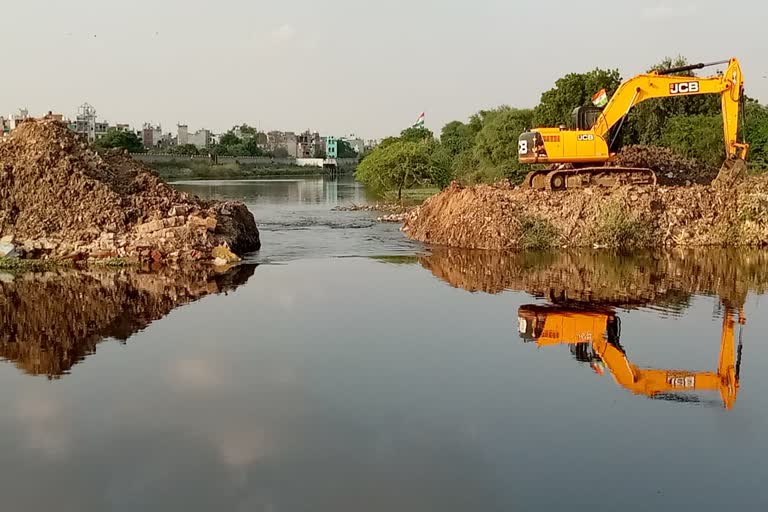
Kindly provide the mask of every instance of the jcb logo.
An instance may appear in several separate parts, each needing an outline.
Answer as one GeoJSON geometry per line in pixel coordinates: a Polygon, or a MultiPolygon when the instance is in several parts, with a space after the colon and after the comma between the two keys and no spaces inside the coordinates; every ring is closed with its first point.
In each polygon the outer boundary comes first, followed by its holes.
{"type": "Polygon", "coordinates": [[[698,93],[700,90],[699,82],[695,81],[690,82],[676,83],[670,84],[670,94],[674,95],[677,94],[681,94],[698,93]]]}
{"type": "Polygon", "coordinates": [[[519,145],[518,150],[519,154],[527,154],[528,152],[528,142],[525,140],[521,140],[520,142],[519,140],[519,145]]]}
{"type": "Polygon", "coordinates": [[[592,134],[582,134],[577,136],[578,141],[593,141],[594,139],[594,135],[592,134]]]}

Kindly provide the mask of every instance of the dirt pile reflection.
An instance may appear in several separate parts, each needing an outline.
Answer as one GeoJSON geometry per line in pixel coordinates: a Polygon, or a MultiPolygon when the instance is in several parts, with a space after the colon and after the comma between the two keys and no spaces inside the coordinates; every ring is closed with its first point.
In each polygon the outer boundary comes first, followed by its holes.
{"type": "Polygon", "coordinates": [[[518,290],[559,303],[582,303],[620,306],[624,307],[652,304],[670,309],[684,307],[691,294],[715,294],[724,302],[738,308],[743,304],[748,292],[764,293],[768,281],[768,252],[756,250],[711,249],[673,250],[658,253],[618,254],[601,251],[565,251],[546,254],[526,253],[512,253],[436,248],[431,255],[420,258],[420,263],[437,277],[456,287],[473,292],[478,291],[497,293],[506,290],[518,290]]]}
{"type": "Polygon", "coordinates": [[[192,266],[179,269],[164,268],[154,272],[144,272],[134,269],[126,270],[92,269],[81,271],[66,270],[22,275],[15,278],[6,277],[0,281],[0,357],[13,362],[26,373],[56,378],[69,372],[73,366],[95,352],[97,344],[108,337],[123,341],[181,305],[195,301],[208,295],[230,291],[245,283],[254,273],[255,265],[242,265],[221,274],[206,266],[192,266]]]}

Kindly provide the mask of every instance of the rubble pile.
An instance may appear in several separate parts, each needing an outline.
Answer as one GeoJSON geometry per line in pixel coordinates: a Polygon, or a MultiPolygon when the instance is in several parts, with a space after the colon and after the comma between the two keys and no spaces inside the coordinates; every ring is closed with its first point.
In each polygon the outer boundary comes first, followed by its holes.
{"type": "Polygon", "coordinates": [[[257,250],[260,246],[258,230],[252,215],[242,203],[203,201],[177,191],[164,182],[153,172],[119,150],[101,155],[90,149],[84,141],[62,124],[49,120],[26,122],[0,141],[0,237],[24,258],[91,259],[120,257],[144,261],[212,260],[211,252],[215,247],[224,246],[239,254],[257,250]]]}
{"type": "Polygon", "coordinates": [[[684,157],[666,147],[639,145],[630,145],[622,148],[610,165],[622,167],[649,168],[657,174],[657,180],[660,185],[672,185],[709,184],[717,175],[718,169],[704,165],[696,160],[684,157]]]}
{"type": "Polygon", "coordinates": [[[759,246],[768,244],[768,176],[752,176],[730,187],[696,185],[685,187],[647,186],[600,187],[554,192],[515,187],[505,183],[465,188],[455,183],[406,215],[403,230],[410,238],[435,245],[475,249],[523,249],[527,226],[533,221],[549,226],[555,238],[550,246],[565,247],[583,247],[600,245],[601,236],[611,212],[619,211],[645,235],[634,246],[759,246]]]}

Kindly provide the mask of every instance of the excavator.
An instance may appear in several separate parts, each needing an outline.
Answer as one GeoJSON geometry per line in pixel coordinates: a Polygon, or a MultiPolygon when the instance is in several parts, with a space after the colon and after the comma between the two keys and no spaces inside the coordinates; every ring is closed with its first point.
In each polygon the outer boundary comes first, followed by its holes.
{"type": "Polygon", "coordinates": [[[548,168],[529,172],[523,185],[536,189],[559,190],[592,186],[612,186],[621,184],[654,185],[657,178],[651,169],[611,166],[619,150],[621,129],[631,109],[647,99],[710,94],[719,94],[721,99],[726,156],[720,175],[744,172],[749,145],[737,141],[739,116],[744,99],[742,71],[738,60],[733,58],[725,61],[695,64],[638,75],[622,83],[604,107],[582,106],[573,110],[571,126],[536,128],[520,135],[518,149],[519,162],[526,164],[546,164],[548,168]],[[727,71],[708,77],[685,76],[677,74],[727,63],[727,71]]]}
{"type": "MultiPolygon", "coordinates": [[[[722,327],[719,362],[717,372],[693,372],[685,370],[650,369],[638,367],[630,361],[620,343],[621,320],[611,308],[583,309],[565,306],[524,305],[519,308],[518,316],[520,337],[526,342],[535,342],[540,347],[567,344],[578,361],[588,363],[595,372],[602,375],[607,367],[617,384],[635,394],[655,399],[689,402],[693,400],[689,392],[707,390],[719,391],[725,409],[732,409],[735,403],[739,387],[742,345],[740,336],[737,355],[734,344],[734,316],[731,308],[726,307],[722,327]]],[[[738,317],[739,325],[745,325],[744,312],[740,309],[738,317]]]]}

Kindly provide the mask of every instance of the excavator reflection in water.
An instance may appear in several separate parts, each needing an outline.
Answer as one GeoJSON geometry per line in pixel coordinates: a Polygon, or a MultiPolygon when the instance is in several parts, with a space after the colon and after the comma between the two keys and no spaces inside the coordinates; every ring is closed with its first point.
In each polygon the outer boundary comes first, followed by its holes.
{"type": "MultiPolygon", "coordinates": [[[[738,355],[734,341],[734,314],[730,307],[725,308],[722,329],[719,362],[716,372],[694,372],[682,370],[648,369],[639,367],[631,363],[620,343],[620,319],[611,308],[582,309],[565,306],[527,305],[520,307],[518,316],[520,337],[526,342],[536,342],[539,347],[567,344],[578,361],[588,363],[595,372],[602,375],[606,367],[617,383],[633,393],[651,398],[685,402],[696,401],[689,392],[706,390],[719,391],[725,409],[731,409],[734,405],[739,387],[739,375],[742,347],[740,327],[739,334],[738,355]]],[[[739,310],[738,321],[741,326],[745,323],[743,310],[739,310]]]]}

